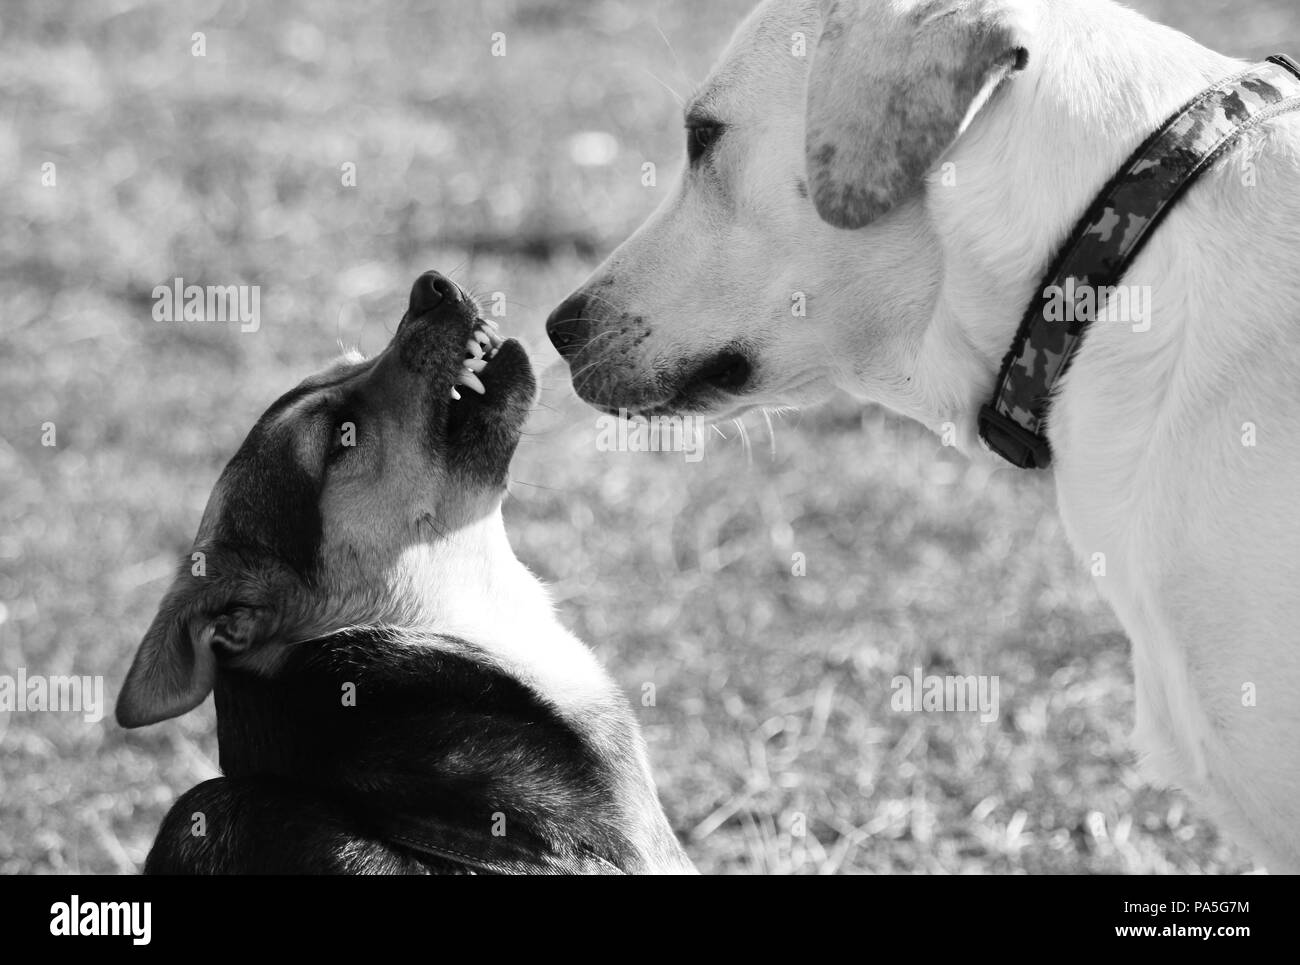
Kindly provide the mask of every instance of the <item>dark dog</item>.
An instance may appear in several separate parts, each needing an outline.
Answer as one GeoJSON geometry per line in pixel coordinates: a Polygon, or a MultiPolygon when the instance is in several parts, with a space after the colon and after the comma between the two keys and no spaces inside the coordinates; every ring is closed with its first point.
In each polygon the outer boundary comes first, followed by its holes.
{"type": "Polygon", "coordinates": [[[145,866],[148,873],[629,873],[693,871],[659,805],[638,728],[629,706],[584,646],[558,624],[542,587],[511,553],[499,512],[508,468],[536,388],[527,356],[516,341],[502,340],[455,285],[433,271],[416,280],[407,313],[389,347],[373,360],[348,357],[284,395],[264,414],[220,477],[204,514],[193,549],[140,646],[118,699],[117,720],[131,728],[183,714],[215,690],[223,774],[183,794],[167,815],[145,866]]]}

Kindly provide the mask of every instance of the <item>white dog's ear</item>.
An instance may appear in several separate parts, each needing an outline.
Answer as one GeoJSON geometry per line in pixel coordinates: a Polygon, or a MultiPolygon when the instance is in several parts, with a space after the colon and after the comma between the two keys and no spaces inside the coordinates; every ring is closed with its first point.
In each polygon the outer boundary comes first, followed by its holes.
{"type": "Polygon", "coordinates": [[[264,635],[265,612],[255,607],[232,604],[228,589],[193,574],[186,568],[177,578],[163,600],[136,653],[116,702],[116,717],[121,726],[131,728],[150,724],[181,715],[199,705],[213,689],[216,671],[215,646],[231,654],[247,650],[264,635]]]}
{"type": "Polygon", "coordinates": [[[821,218],[838,227],[860,229],[923,187],[925,175],[960,133],[968,119],[1007,74],[1025,68],[1029,57],[1027,18],[1015,0],[843,0],[837,3],[822,2],[825,14],[809,77],[806,124],[807,167],[813,199],[821,218]]]}

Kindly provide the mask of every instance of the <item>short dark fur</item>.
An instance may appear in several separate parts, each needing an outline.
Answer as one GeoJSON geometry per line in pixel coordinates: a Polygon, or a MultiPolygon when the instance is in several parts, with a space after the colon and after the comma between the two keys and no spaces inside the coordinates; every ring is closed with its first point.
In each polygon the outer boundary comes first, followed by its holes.
{"type": "Polygon", "coordinates": [[[216,688],[222,777],[198,785],[180,798],[165,819],[146,865],[146,873],[484,873],[636,870],[637,852],[619,828],[616,779],[589,744],[524,685],[476,658],[457,641],[404,643],[374,631],[359,631],[295,646],[271,679],[222,664],[216,688]],[[348,686],[355,688],[355,706],[342,699],[348,686]],[[200,814],[206,835],[193,833],[200,814]]]}

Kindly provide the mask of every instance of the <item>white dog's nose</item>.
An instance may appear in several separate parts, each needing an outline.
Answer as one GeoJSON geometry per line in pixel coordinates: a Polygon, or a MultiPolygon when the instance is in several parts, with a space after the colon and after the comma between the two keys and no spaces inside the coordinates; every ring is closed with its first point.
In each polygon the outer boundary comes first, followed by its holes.
{"type": "Polygon", "coordinates": [[[546,330],[549,338],[561,356],[567,360],[576,355],[589,340],[593,322],[588,316],[589,299],[581,290],[572,294],[553,311],[547,321],[546,330]]]}

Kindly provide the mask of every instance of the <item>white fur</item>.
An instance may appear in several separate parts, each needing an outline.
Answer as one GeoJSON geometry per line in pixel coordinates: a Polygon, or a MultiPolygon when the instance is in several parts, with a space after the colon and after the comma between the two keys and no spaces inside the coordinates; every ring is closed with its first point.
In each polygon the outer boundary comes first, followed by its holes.
{"type": "MultiPolygon", "coordinates": [[[[790,187],[805,174],[803,120],[807,64],[788,52],[795,31],[815,42],[821,21],[815,2],[769,0],[744,23],[698,99],[728,126],[708,175],[686,171],[660,210],[601,267],[590,284],[613,325],[619,314],[641,316],[650,335],[635,344],[607,336],[598,360],[634,394],[654,367],[702,355],[741,336],[759,343],[753,391],[717,407],[719,418],[748,407],[813,402],[837,385],[936,427],[952,421],[972,458],[997,462],[975,444],[975,417],[1054,250],[1097,190],[1142,139],[1195,93],[1242,66],[1107,0],[1007,0],[1029,23],[1029,68],[999,89],[947,154],[959,177],[953,188],[937,183],[861,231],[832,229],[790,187]],[[789,317],[792,291],[808,293],[808,319],[789,317]]],[[[1275,870],[1300,870],[1300,366],[1300,117],[1290,114],[1262,128],[1182,200],[1124,279],[1152,290],[1153,328],[1141,334],[1120,323],[1093,326],[1053,407],[1051,429],[1060,511],[1079,554],[1106,553],[1107,575],[1097,583],[1132,638],[1137,694],[1136,742],[1152,777],[1183,788],[1275,870]],[[1254,154],[1256,187],[1243,186],[1241,160],[1254,154]],[[1247,421],[1259,427],[1256,449],[1240,443],[1247,421]],[[1248,683],[1258,688],[1258,706],[1241,704],[1248,683]]]]}
{"type": "Polygon", "coordinates": [[[402,554],[390,579],[405,591],[419,612],[408,617],[410,625],[437,627],[440,634],[460,637],[498,662],[571,719],[596,712],[618,698],[615,686],[588,647],[560,624],[545,586],[516,558],[510,546],[499,510],[454,531],[445,540],[408,547],[402,554]]]}

